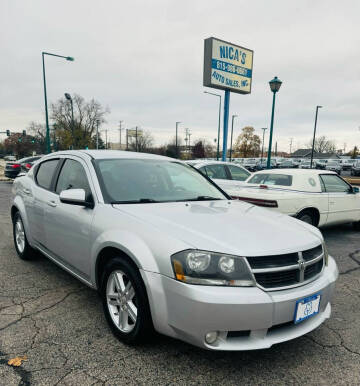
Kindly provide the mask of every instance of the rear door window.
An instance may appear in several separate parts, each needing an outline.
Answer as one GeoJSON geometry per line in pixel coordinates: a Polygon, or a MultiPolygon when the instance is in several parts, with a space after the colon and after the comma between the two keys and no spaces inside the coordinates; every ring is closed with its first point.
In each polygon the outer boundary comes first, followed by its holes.
{"type": "Polygon", "coordinates": [[[220,164],[221,165],[208,165],[205,167],[208,177],[212,179],[228,179],[224,165],[220,164]]]}
{"type": "Polygon", "coordinates": [[[249,177],[250,173],[247,171],[239,167],[233,165],[229,165],[227,166],[230,172],[232,179],[232,180],[243,181],[247,179],[249,177]]]}
{"type": "Polygon", "coordinates": [[[261,184],[272,185],[287,186],[291,186],[292,184],[292,176],[288,175],[280,174],[265,173],[261,173],[259,174],[255,174],[248,182],[248,183],[261,184]]]}
{"type": "Polygon", "coordinates": [[[38,168],[37,172],[36,177],[37,184],[43,188],[48,190],[51,188],[51,184],[53,176],[59,161],[58,159],[53,159],[41,163],[38,168]]]}

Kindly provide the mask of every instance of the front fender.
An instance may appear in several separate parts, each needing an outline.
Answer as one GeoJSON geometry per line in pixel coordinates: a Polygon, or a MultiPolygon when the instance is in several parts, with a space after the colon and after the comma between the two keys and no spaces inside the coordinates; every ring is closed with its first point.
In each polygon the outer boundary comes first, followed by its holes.
{"type": "Polygon", "coordinates": [[[94,242],[91,249],[91,265],[92,269],[91,274],[91,281],[96,284],[96,272],[97,260],[101,251],[105,248],[110,247],[118,249],[123,252],[131,258],[138,268],[146,271],[159,272],[159,267],[152,252],[146,243],[137,235],[131,232],[124,230],[106,230],[97,237],[94,242]],[[139,260],[138,256],[141,256],[141,261],[139,260]]]}

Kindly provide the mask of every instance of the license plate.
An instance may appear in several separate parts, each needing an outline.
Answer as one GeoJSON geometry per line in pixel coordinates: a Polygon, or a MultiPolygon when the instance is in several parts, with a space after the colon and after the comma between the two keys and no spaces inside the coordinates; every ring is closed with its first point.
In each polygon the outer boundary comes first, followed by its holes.
{"type": "Polygon", "coordinates": [[[301,322],[319,313],[321,296],[320,294],[316,294],[311,296],[297,301],[295,306],[294,323],[296,324],[301,322]]]}

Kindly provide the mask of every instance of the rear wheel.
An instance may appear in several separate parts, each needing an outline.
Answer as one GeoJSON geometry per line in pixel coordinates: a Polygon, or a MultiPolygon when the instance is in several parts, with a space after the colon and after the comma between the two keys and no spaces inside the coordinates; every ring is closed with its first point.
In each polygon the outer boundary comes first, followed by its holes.
{"type": "Polygon", "coordinates": [[[34,255],[34,250],[29,244],[26,237],[24,225],[21,216],[19,212],[16,212],[13,218],[13,233],[14,245],[17,253],[20,258],[24,260],[30,260],[34,255]]]}
{"type": "Polygon", "coordinates": [[[302,210],[296,217],[296,218],[302,221],[311,225],[316,226],[317,224],[317,222],[315,214],[312,210],[302,210]]]}
{"type": "Polygon", "coordinates": [[[117,256],[107,264],[104,270],[101,290],[101,294],[105,316],[114,334],[123,342],[129,344],[134,344],[143,342],[152,334],[152,323],[149,305],[146,290],[138,269],[126,260],[117,256]]]}

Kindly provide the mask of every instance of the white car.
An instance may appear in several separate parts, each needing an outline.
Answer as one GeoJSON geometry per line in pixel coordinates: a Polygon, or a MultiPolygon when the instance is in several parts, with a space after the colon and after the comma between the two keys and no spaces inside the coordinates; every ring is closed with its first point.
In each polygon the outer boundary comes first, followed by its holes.
{"type": "Polygon", "coordinates": [[[219,186],[224,190],[235,188],[244,184],[244,181],[248,179],[251,174],[248,170],[241,166],[232,162],[212,161],[189,161],[187,163],[199,170],[205,175],[211,179],[219,186]]]}
{"type": "Polygon", "coordinates": [[[360,199],[359,188],[353,187],[335,173],[330,171],[306,169],[285,169],[281,170],[268,170],[255,173],[249,178],[241,188],[235,189],[225,191],[234,198],[242,200],[277,211],[295,217],[315,226],[320,226],[353,222],[356,228],[360,228],[360,199]]]}

